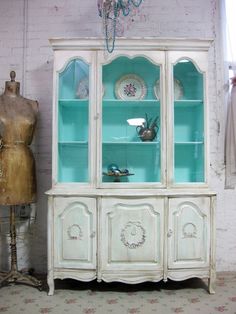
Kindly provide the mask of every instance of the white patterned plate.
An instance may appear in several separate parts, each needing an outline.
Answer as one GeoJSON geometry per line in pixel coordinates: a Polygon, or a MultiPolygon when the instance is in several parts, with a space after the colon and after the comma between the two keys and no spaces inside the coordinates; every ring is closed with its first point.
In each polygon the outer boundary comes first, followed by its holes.
{"type": "Polygon", "coordinates": [[[126,100],[138,100],[142,99],[146,96],[147,90],[145,83],[143,79],[137,75],[133,74],[129,74],[122,77],[116,82],[115,89],[115,94],[116,98],[126,100]]]}
{"type": "MultiPolygon", "coordinates": [[[[176,79],[174,79],[174,100],[179,100],[183,98],[183,87],[180,81],[176,79]]],[[[160,100],[160,82],[161,81],[157,80],[154,86],[154,93],[157,99],[160,100]]]]}

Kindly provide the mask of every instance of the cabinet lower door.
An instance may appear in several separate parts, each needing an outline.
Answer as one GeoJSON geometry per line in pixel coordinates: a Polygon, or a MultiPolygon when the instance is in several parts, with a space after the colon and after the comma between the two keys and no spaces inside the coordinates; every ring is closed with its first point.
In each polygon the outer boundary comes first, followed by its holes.
{"type": "Polygon", "coordinates": [[[59,267],[89,269],[96,269],[96,200],[92,198],[84,198],[80,197],[76,198],[70,197],[66,198],[62,197],[56,197],[54,201],[54,259],[55,267],[59,267]]]}
{"type": "Polygon", "coordinates": [[[163,267],[163,213],[164,203],[163,199],[153,198],[107,198],[103,197],[101,204],[101,255],[102,271],[107,272],[111,270],[118,272],[127,271],[127,278],[132,271],[142,270],[142,275],[148,274],[148,271],[160,271],[163,267]]]}
{"type": "Polygon", "coordinates": [[[168,221],[169,227],[167,235],[168,235],[168,267],[173,269],[206,267],[209,266],[210,244],[210,198],[206,197],[197,197],[195,198],[174,198],[169,200],[169,217],[168,221]]]}

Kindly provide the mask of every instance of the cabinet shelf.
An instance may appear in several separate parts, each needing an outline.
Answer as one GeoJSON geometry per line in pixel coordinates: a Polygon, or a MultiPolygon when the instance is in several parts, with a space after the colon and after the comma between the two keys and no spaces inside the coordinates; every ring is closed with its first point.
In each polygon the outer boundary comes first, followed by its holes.
{"type": "Polygon", "coordinates": [[[159,101],[155,99],[151,99],[135,100],[130,101],[117,99],[103,99],[103,106],[106,107],[110,107],[118,105],[118,106],[123,107],[143,107],[144,105],[148,107],[155,107],[160,105],[160,101],[159,101]]]}
{"type": "Polygon", "coordinates": [[[118,142],[107,141],[103,142],[103,144],[108,145],[158,145],[161,143],[159,142],[154,141],[150,142],[118,142]]]}
{"type": "Polygon", "coordinates": [[[70,107],[88,106],[88,99],[59,99],[59,104],[63,106],[70,107]]]}
{"type": "Polygon", "coordinates": [[[179,108],[186,107],[193,107],[198,106],[203,104],[203,100],[201,99],[189,99],[184,100],[175,100],[174,103],[175,108],[178,107],[176,108],[181,107],[179,108]]]}
{"type": "Polygon", "coordinates": [[[173,143],[176,145],[201,145],[205,143],[202,141],[185,141],[181,142],[180,141],[173,143]]]}
{"type": "Polygon", "coordinates": [[[72,145],[76,146],[81,145],[88,145],[88,141],[59,141],[58,144],[61,145],[72,146],[72,145]]]}

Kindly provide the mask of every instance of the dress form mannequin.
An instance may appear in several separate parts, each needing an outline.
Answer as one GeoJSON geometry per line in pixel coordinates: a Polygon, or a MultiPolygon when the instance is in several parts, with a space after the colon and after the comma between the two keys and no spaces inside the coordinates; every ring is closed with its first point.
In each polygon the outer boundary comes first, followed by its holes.
{"type": "Polygon", "coordinates": [[[19,95],[20,86],[19,82],[15,82],[15,72],[11,71],[11,81],[6,82],[4,94],[0,96],[0,137],[1,141],[0,158],[0,205],[13,205],[28,204],[35,201],[36,193],[36,188],[35,165],[33,154],[28,146],[31,144],[36,122],[36,117],[38,110],[38,102],[26,99],[19,95]]]}
{"type": "Polygon", "coordinates": [[[0,187],[0,205],[5,205],[10,206],[10,211],[11,265],[11,271],[2,279],[0,279],[0,286],[12,282],[16,282],[28,284],[39,287],[42,283],[32,276],[20,274],[17,269],[16,237],[15,216],[15,206],[29,204],[35,202],[36,194],[36,187],[35,164],[33,155],[28,145],[31,144],[35,128],[38,109],[38,105],[37,101],[33,101],[20,96],[20,83],[15,81],[16,73],[12,70],[10,74],[11,80],[5,83],[5,91],[0,97],[0,187]]]}

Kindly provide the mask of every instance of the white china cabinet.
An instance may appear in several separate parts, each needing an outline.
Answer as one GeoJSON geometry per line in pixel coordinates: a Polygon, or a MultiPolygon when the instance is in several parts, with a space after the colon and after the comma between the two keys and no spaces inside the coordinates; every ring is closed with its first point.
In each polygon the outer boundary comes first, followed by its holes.
{"type": "Polygon", "coordinates": [[[102,280],[109,282],[139,283],[144,281],[181,280],[194,277],[209,279],[209,292],[214,294],[215,268],[215,232],[214,221],[215,193],[209,190],[208,183],[209,158],[208,105],[207,87],[208,77],[208,50],[211,44],[211,40],[167,39],[135,38],[131,39],[117,38],[115,51],[111,54],[105,53],[103,40],[91,38],[50,40],[54,53],[53,124],[53,159],[52,188],[48,193],[48,275],[49,295],[54,294],[54,279],[74,278],[81,281],[102,280]]]}

